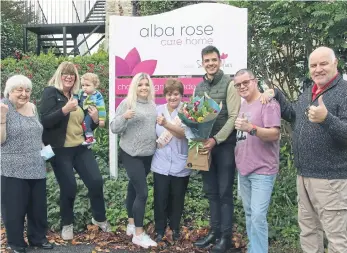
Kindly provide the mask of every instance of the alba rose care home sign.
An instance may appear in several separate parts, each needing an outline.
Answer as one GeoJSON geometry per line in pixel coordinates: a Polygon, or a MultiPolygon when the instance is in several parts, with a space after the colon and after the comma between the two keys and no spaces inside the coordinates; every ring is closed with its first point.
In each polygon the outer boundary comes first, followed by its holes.
{"type": "MultiPolygon", "coordinates": [[[[202,79],[204,72],[202,65],[201,50],[208,45],[214,45],[220,50],[222,63],[221,68],[226,74],[234,74],[237,70],[247,67],[247,9],[234,7],[230,5],[218,3],[202,3],[192,5],[157,15],[136,17],[130,16],[121,16],[111,15],[109,21],[109,55],[110,77],[110,120],[114,117],[116,107],[122,100],[127,93],[132,76],[140,72],[145,72],[153,76],[156,93],[160,97],[166,79],[160,76],[172,76],[180,78],[185,87],[185,100],[192,94],[195,87],[202,79]]],[[[110,167],[112,176],[117,176],[117,147],[116,136],[110,133],[110,167]]],[[[160,104],[165,102],[164,98],[157,98],[156,103],[160,104]]]]}
{"type": "Polygon", "coordinates": [[[151,16],[134,17],[130,16],[110,16],[110,39],[109,41],[110,57],[116,57],[117,71],[116,76],[128,76],[140,71],[144,71],[154,75],[200,75],[204,74],[201,62],[201,49],[208,45],[214,45],[224,54],[223,65],[224,72],[228,74],[232,74],[239,69],[247,66],[247,9],[239,8],[224,4],[206,3],[192,5],[169,12],[151,16]],[[141,57],[141,62],[139,62],[137,57],[141,57]],[[133,53],[135,49],[139,53],[133,53]]]}

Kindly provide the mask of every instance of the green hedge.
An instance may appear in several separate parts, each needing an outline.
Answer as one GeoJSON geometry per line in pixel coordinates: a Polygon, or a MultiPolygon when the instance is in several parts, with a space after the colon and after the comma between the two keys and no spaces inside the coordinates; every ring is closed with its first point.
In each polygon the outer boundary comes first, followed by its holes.
{"type": "MultiPolygon", "coordinates": [[[[1,66],[1,81],[2,91],[8,77],[14,74],[24,74],[32,79],[33,85],[32,101],[40,106],[40,93],[58,66],[62,61],[69,60],[75,63],[79,70],[80,75],[86,72],[95,72],[100,76],[101,84],[100,89],[108,101],[108,54],[101,51],[90,56],[70,58],[62,57],[57,58],[52,54],[36,56],[25,56],[20,60],[9,58],[2,61],[1,66]]],[[[283,144],[281,148],[281,161],[280,172],[277,178],[268,217],[269,225],[269,236],[271,240],[290,245],[297,245],[299,233],[297,222],[296,183],[296,173],[292,161],[290,146],[283,144]]],[[[107,208],[107,217],[114,229],[125,226],[127,218],[124,202],[127,184],[127,178],[124,169],[120,168],[118,181],[109,178],[108,127],[96,130],[97,144],[93,148],[105,181],[104,191],[107,208]]],[[[208,226],[208,200],[203,196],[201,177],[198,173],[194,172],[189,183],[184,212],[184,223],[196,227],[208,226]]],[[[91,222],[91,213],[86,188],[77,175],[78,193],[75,204],[75,227],[81,231],[91,222]]],[[[57,231],[60,227],[59,208],[59,188],[52,172],[48,172],[48,213],[50,228],[57,231]]],[[[244,232],[245,222],[241,201],[237,197],[237,187],[235,182],[235,222],[239,231],[244,232]]],[[[153,223],[153,180],[150,174],[149,179],[149,192],[145,218],[145,224],[153,223]]]]}

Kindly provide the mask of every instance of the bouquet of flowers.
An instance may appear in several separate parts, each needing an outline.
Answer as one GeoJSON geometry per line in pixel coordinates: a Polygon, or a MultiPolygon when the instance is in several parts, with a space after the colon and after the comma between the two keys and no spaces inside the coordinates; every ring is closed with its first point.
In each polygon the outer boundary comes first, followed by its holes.
{"type": "Polygon", "coordinates": [[[182,109],[178,114],[178,116],[181,120],[184,126],[187,139],[194,141],[200,142],[209,138],[213,125],[222,107],[222,103],[219,105],[205,93],[203,97],[197,96],[193,98],[188,102],[183,103],[182,109]]]}
{"type": "Polygon", "coordinates": [[[208,170],[210,161],[208,151],[204,150],[202,141],[208,139],[216,119],[222,108],[222,103],[219,105],[205,93],[203,97],[196,96],[189,101],[184,103],[178,115],[182,122],[183,127],[185,130],[185,134],[189,142],[189,152],[188,156],[187,167],[194,168],[192,169],[208,170]],[[191,155],[194,153],[194,156],[191,155]]]}

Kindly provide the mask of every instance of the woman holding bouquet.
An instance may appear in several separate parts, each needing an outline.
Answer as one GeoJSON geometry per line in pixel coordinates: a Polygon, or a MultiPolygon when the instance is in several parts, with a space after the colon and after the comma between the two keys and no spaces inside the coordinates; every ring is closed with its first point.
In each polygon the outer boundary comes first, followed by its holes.
{"type": "Polygon", "coordinates": [[[155,93],[153,84],[149,75],[144,73],[139,73],[134,76],[130,85],[126,99],[123,100],[117,108],[115,116],[110,125],[112,132],[120,135],[120,155],[128,176],[129,180],[127,192],[126,205],[128,216],[128,224],[126,233],[130,236],[133,235],[132,242],[144,248],[158,245],[144,232],[143,223],[148,192],[147,182],[146,178],[151,168],[152,157],[156,148],[156,139],[155,126],[157,117],[154,100],[155,93]]]}
{"type": "Polygon", "coordinates": [[[169,218],[169,227],[172,229],[174,241],[178,240],[180,236],[179,227],[184,205],[184,200],[187,187],[189,180],[190,170],[185,168],[187,159],[188,147],[188,142],[185,137],[184,130],[181,126],[181,122],[177,115],[181,105],[181,101],[184,90],[182,83],[178,80],[174,79],[168,79],[164,87],[164,94],[167,101],[166,104],[157,106],[157,121],[156,130],[158,147],[154,155],[151,169],[154,174],[154,211],[155,227],[157,235],[156,242],[162,241],[167,223],[169,218]]]}

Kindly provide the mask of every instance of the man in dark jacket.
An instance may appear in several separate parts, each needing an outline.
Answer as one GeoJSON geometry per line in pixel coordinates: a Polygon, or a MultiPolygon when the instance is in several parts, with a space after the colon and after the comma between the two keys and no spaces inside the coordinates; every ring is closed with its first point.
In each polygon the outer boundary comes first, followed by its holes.
{"type": "Polygon", "coordinates": [[[296,103],[289,103],[281,92],[275,89],[274,96],[280,104],[282,117],[293,124],[293,143],[294,161],[298,171],[297,183],[298,199],[298,217],[301,230],[300,239],[302,249],[305,253],[324,252],[323,235],[323,230],[329,242],[329,252],[347,252],[347,131],[347,83],[337,71],[337,60],[332,49],[325,47],[319,47],[310,54],[309,59],[310,74],[314,83],[310,88],[306,89],[296,103]]]}
{"type": "Polygon", "coordinates": [[[210,223],[211,229],[209,234],[204,238],[196,242],[195,246],[202,248],[206,247],[220,239],[216,245],[212,248],[212,253],[223,253],[232,247],[232,243],[231,239],[232,233],[232,223],[234,207],[233,204],[233,188],[235,172],[235,162],[234,151],[236,143],[236,136],[235,123],[240,107],[241,99],[234,86],[230,76],[226,75],[220,69],[221,62],[219,50],[213,46],[207,46],[202,51],[202,60],[206,73],[203,81],[195,88],[194,96],[204,96],[205,93],[217,102],[223,104],[221,111],[218,116],[211,132],[210,137],[203,146],[211,152],[211,165],[208,171],[203,171],[202,174],[204,190],[209,201],[210,211],[210,223]]]}

